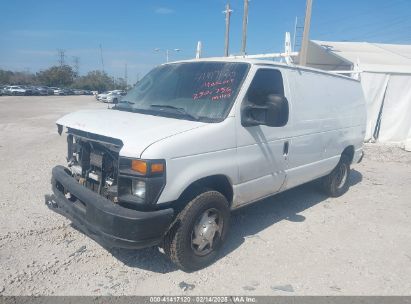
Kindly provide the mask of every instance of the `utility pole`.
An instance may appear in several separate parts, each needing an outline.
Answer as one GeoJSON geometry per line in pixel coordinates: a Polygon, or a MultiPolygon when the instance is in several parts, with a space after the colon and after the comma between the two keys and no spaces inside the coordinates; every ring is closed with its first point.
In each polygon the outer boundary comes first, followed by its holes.
{"type": "Polygon", "coordinates": [[[102,45],[101,42],[99,46],[100,50],[100,54],[101,60],[102,70],[103,74],[105,71],[104,67],[103,52],[102,45]]]}
{"type": "Polygon", "coordinates": [[[306,66],[307,62],[307,57],[309,38],[310,27],[311,21],[312,1],[313,0],[307,0],[306,5],[306,11],[304,27],[301,49],[300,53],[299,64],[302,66],[306,66]]]}
{"type": "Polygon", "coordinates": [[[225,11],[222,12],[225,13],[225,26],[226,24],[225,31],[225,53],[224,51],[225,57],[228,57],[229,53],[229,40],[230,22],[230,18],[232,11],[230,8],[230,4],[228,3],[227,2],[225,11]]]}
{"type": "Polygon", "coordinates": [[[61,66],[62,68],[65,63],[65,50],[63,49],[59,49],[57,50],[58,56],[58,62],[60,66],[60,68],[61,66]]]}
{"type": "Polygon", "coordinates": [[[241,53],[242,55],[246,55],[246,42],[248,17],[248,6],[249,0],[244,0],[244,13],[243,17],[242,34],[242,44],[241,53]]]}

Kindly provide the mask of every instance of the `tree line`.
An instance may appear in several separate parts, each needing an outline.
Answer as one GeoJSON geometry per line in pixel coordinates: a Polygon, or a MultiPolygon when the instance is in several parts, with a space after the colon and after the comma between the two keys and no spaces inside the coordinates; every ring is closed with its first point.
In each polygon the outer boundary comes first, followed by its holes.
{"type": "Polygon", "coordinates": [[[0,70],[0,84],[5,85],[43,85],[51,87],[72,88],[97,91],[101,92],[109,90],[119,89],[123,90],[127,89],[126,81],[122,78],[115,78],[110,76],[105,72],[97,70],[91,71],[83,76],[77,75],[73,68],[68,65],[60,65],[58,66],[53,66],[45,70],[42,70],[36,73],[24,72],[19,72],[7,70],[0,70]]]}

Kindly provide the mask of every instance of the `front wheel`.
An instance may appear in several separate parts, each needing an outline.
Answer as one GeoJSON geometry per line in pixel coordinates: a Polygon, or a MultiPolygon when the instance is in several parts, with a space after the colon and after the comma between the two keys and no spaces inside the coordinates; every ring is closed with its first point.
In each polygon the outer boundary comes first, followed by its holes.
{"type": "Polygon", "coordinates": [[[218,252],[226,238],[229,226],[230,212],[227,200],[222,194],[216,191],[206,191],[199,195],[189,202],[179,215],[177,226],[169,232],[164,241],[164,249],[166,253],[175,264],[181,269],[188,272],[194,271],[205,267],[211,264],[217,258],[218,252]]]}
{"type": "Polygon", "coordinates": [[[325,192],[332,197],[338,197],[342,195],[348,191],[349,186],[350,164],[350,160],[346,155],[342,155],[339,162],[330,174],[322,178],[322,185],[325,192]]]}

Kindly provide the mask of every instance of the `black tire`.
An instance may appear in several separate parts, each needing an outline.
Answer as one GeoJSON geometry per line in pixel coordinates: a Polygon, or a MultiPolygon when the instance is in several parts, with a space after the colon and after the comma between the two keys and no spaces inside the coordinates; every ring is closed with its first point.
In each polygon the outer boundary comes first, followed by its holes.
{"type": "Polygon", "coordinates": [[[117,104],[118,102],[117,98],[113,99],[113,104],[117,104]]]}
{"type": "MultiPolygon", "coordinates": [[[[190,201],[177,217],[177,223],[169,232],[165,237],[163,247],[165,252],[173,262],[183,271],[190,272],[204,268],[214,262],[218,255],[219,250],[224,242],[226,238],[229,226],[230,214],[229,204],[224,196],[220,193],[216,191],[207,191],[200,194],[190,201]],[[216,227],[220,227],[218,231],[214,232],[213,237],[212,245],[208,244],[204,249],[200,250],[200,245],[196,246],[195,240],[199,239],[195,235],[198,227],[207,227],[200,225],[200,221],[204,219],[204,214],[212,216],[214,211],[218,216],[214,223],[216,223],[216,227]]],[[[203,240],[207,239],[201,234],[203,240]]],[[[206,235],[208,230],[203,230],[206,235]]],[[[214,225],[212,229],[216,229],[214,225]]]]}
{"type": "Polygon", "coordinates": [[[332,197],[338,197],[342,195],[348,191],[349,187],[350,165],[351,162],[347,156],[343,154],[340,159],[339,163],[337,165],[330,174],[322,178],[322,187],[326,194],[332,197]]]}

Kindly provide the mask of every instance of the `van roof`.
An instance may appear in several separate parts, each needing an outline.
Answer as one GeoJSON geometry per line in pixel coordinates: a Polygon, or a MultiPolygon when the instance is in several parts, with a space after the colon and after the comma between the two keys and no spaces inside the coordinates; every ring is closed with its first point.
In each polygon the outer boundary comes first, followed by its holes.
{"type": "Polygon", "coordinates": [[[270,66],[274,66],[291,69],[310,71],[312,72],[324,74],[345,79],[359,82],[360,81],[351,77],[318,69],[292,64],[287,64],[273,61],[269,60],[253,59],[245,58],[241,56],[231,56],[227,57],[211,57],[205,58],[184,60],[165,63],[163,65],[176,63],[197,62],[228,62],[247,63],[252,65],[265,66],[269,65],[270,66]]]}

